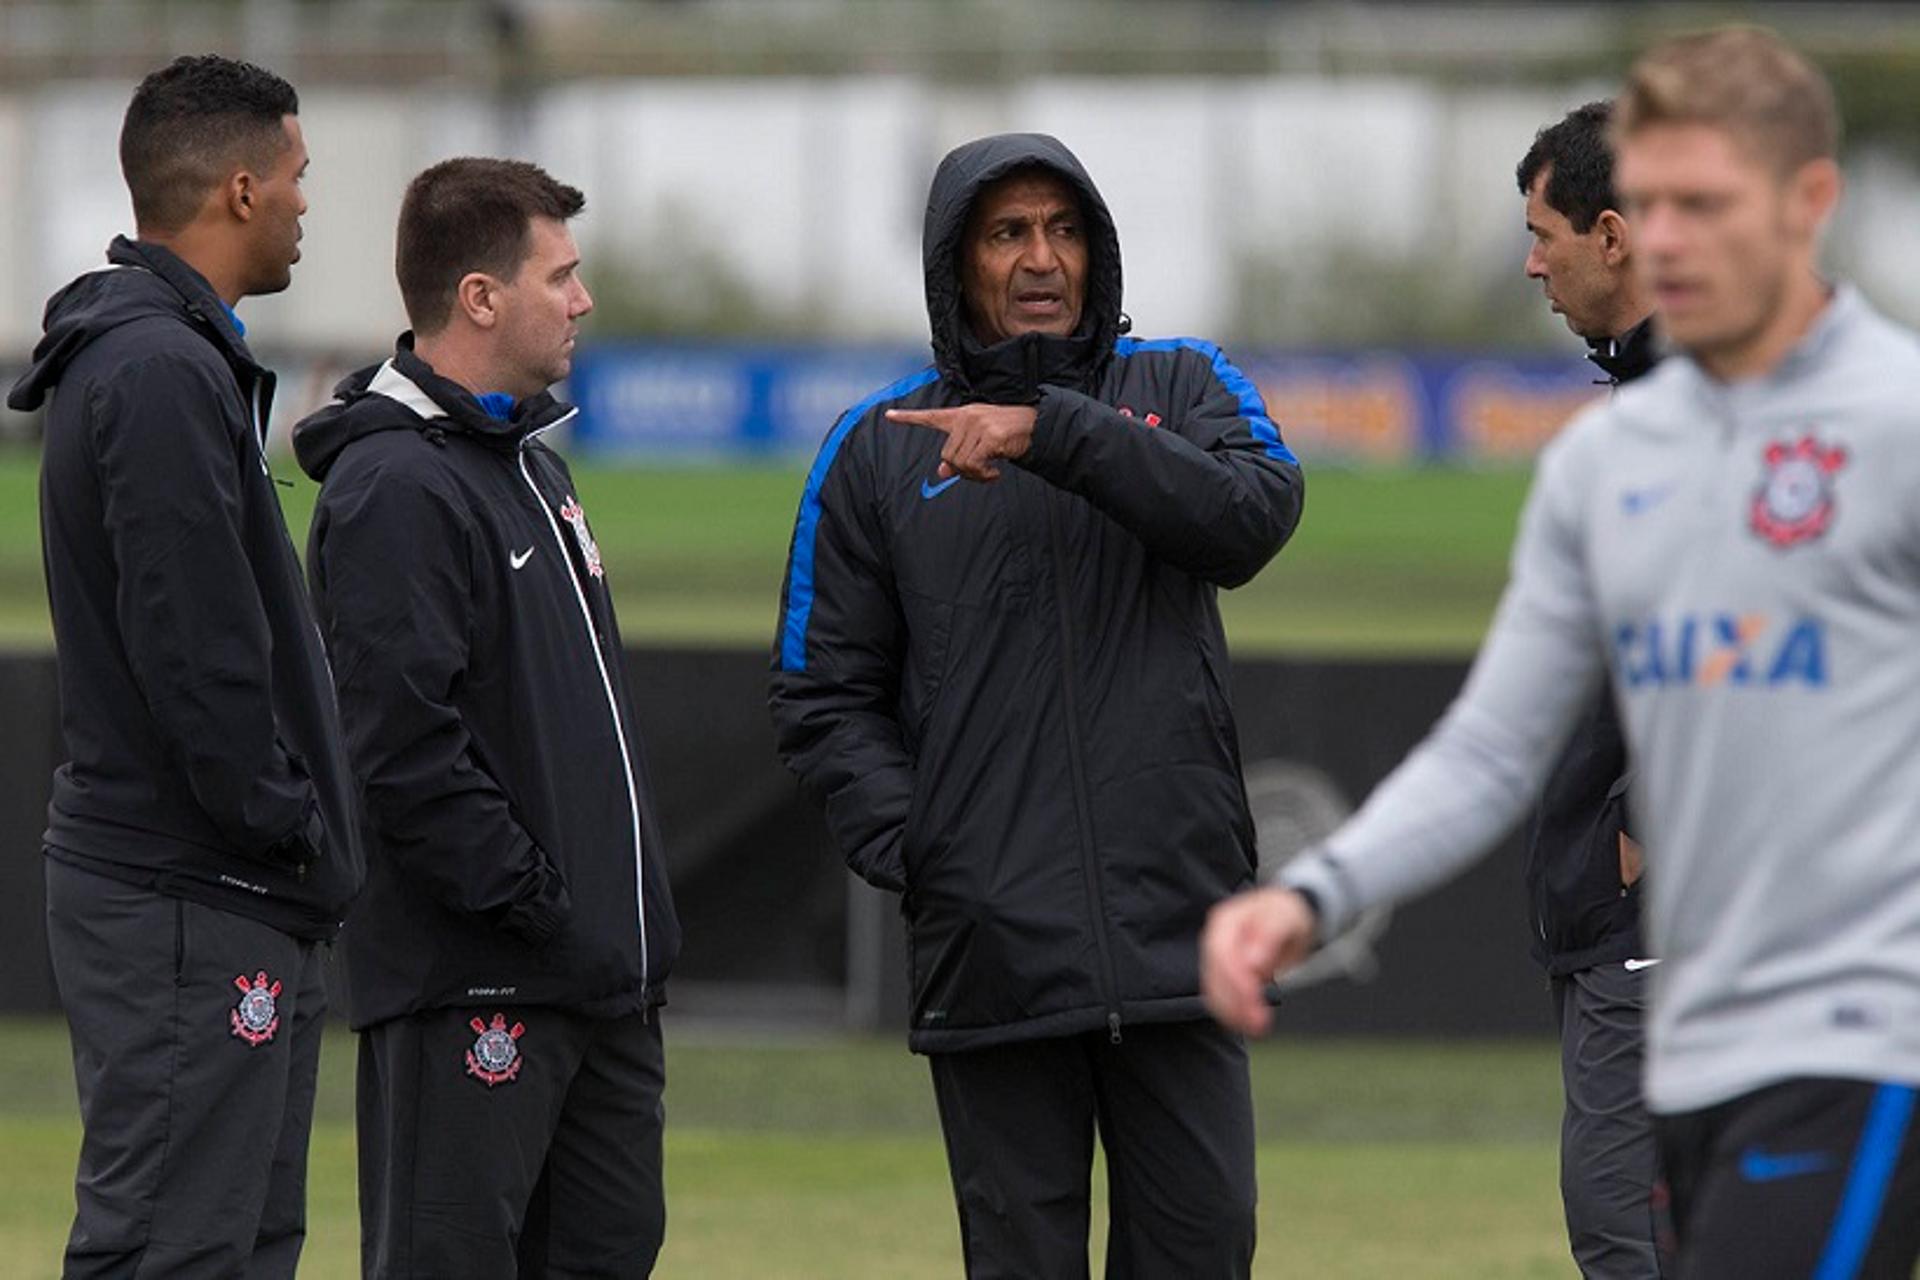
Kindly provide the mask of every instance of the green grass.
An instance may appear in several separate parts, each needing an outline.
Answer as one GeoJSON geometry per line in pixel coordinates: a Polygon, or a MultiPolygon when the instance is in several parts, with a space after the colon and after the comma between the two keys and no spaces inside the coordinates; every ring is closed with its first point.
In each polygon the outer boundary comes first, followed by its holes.
{"type": "MultiPolygon", "coordinates": [[[[1477,644],[1505,578],[1507,552],[1528,478],[1521,472],[1421,471],[1315,472],[1310,476],[1307,513],[1295,540],[1256,581],[1223,597],[1223,610],[1236,652],[1348,654],[1467,653],[1477,644]]],[[[787,546],[803,476],[793,468],[582,468],[575,471],[614,585],[624,635],[634,643],[693,643],[758,648],[771,643],[787,546]]],[[[38,545],[35,456],[17,452],[0,455],[0,644],[45,646],[49,637],[38,545]]],[[[302,546],[316,488],[302,476],[282,495],[297,543],[302,546]]]]}
{"type": "MultiPolygon", "coordinates": [[[[1495,1280],[1568,1276],[1556,1183],[1557,1054],[1551,1043],[1308,1042],[1258,1046],[1254,1069],[1261,1193],[1259,1275],[1362,1280],[1385,1276],[1495,1280]]],[[[661,1277],[892,1280],[957,1275],[958,1235],[925,1065],[894,1041],[834,1039],[775,1043],[678,1034],[669,1019],[669,1234],[661,1277]]],[[[71,1173],[78,1135],[63,1028],[54,1020],[0,1020],[0,1152],[0,1277],[52,1275],[71,1211],[71,1173]]],[[[310,1235],[302,1275],[316,1280],[357,1275],[350,1035],[338,1031],[325,1046],[310,1170],[310,1235]]]]}

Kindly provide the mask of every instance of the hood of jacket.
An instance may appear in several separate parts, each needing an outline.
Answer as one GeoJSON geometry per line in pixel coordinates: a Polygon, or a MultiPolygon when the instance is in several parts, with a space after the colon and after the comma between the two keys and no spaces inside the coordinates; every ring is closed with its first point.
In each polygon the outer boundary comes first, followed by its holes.
{"type": "Polygon", "coordinates": [[[1108,207],[1078,158],[1059,140],[1041,133],[991,135],[955,148],[940,162],[930,189],[923,230],[923,260],[932,349],[939,373],[969,398],[1018,403],[1032,402],[1042,383],[1079,388],[1089,385],[1111,357],[1115,339],[1131,326],[1122,312],[1122,276],[1118,237],[1108,207]],[[976,342],[965,319],[961,293],[961,252],[969,215],[981,190],[1001,177],[1023,168],[1041,168],[1060,176],[1078,195],[1086,224],[1089,260],[1080,324],[1073,335],[1024,334],[984,348],[976,342]]]}
{"type": "Polygon", "coordinates": [[[148,318],[163,317],[184,321],[204,334],[238,370],[251,373],[260,369],[211,286],[196,270],[163,246],[116,237],[109,246],[106,266],[80,276],[49,298],[43,317],[43,335],[33,351],[29,371],[15,383],[6,400],[10,408],[24,412],[39,409],[72,362],[91,342],[117,327],[148,318]]]}
{"type": "Polygon", "coordinates": [[[392,358],[349,375],[336,384],[333,400],[297,424],[291,434],[295,455],[303,471],[317,482],[323,481],[343,450],[353,441],[385,431],[400,430],[467,435],[491,447],[512,450],[528,435],[558,423],[574,410],[546,391],[517,402],[507,420],[489,415],[472,392],[436,372],[414,352],[412,333],[401,334],[392,358]]]}

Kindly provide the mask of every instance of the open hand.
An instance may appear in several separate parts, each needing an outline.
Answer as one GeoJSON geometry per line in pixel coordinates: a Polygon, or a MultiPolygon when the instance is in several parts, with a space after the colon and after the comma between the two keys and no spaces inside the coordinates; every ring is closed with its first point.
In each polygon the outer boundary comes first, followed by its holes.
{"type": "Polygon", "coordinates": [[[1272,1015],[1266,996],[1267,984],[1301,962],[1312,948],[1317,922],[1313,911],[1299,894],[1283,888],[1265,888],[1244,892],[1215,905],[1210,912],[1201,940],[1201,987],[1206,1006],[1225,1027],[1245,1034],[1260,1035],[1270,1027],[1272,1015]]]}
{"type": "Polygon", "coordinates": [[[942,449],[938,477],[944,480],[956,474],[975,481],[993,481],[1001,474],[994,464],[999,459],[1016,459],[1025,455],[1031,445],[1036,413],[1032,407],[976,403],[958,407],[920,410],[895,409],[885,412],[890,421],[933,428],[944,433],[948,439],[942,449]]]}

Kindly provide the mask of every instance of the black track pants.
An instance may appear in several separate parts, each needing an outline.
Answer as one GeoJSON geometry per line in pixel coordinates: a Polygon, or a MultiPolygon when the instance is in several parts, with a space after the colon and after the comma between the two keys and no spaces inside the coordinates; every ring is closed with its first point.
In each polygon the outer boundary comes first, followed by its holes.
{"type": "Polygon", "coordinates": [[[1663,1173],[1669,1185],[1681,1280],[1911,1280],[1920,1251],[1920,1116],[1915,1116],[1916,1088],[1847,1080],[1803,1079],[1772,1086],[1705,1110],[1656,1118],[1663,1173]]]}
{"type": "Polygon", "coordinates": [[[966,1272],[974,1280],[1003,1277],[1037,1280],[1087,1276],[1091,1161],[1096,1129],[1107,1157],[1110,1221],[1106,1275],[1117,1280],[1177,1277],[1187,1280],[1246,1277],[1250,1272],[1255,1232],[1254,1133],[1245,1044],[1209,1021],[1129,1027],[1117,1046],[1105,1032],[931,1055],[932,1072],[959,1210],[966,1272]]]}
{"type": "Polygon", "coordinates": [[[70,1030],[84,1133],[76,1180],[76,1211],[63,1272],[68,1278],[292,1277],[304,1241],[307,1150],[325,1004],[320,947],[241,916],[163,895],[49,860],[46,865],[50,954],[70,1030]]]}
{"type": "Polygon", "coordinates": [[[664,1054],[655,1014],[598,1020],[540,1006],[475,1006],[436,1011],[375,1025],[361,1036],[357,1092],[364,1275],[370,1280],[586,1278],[629,1279],[649,1275],[666,1232],[662,1168],[664,1054]]]}
{"type": "Polygon", "coordinates": [[[1615,962],[1555,978],[1552,985],[1561,1039],[1564,1098],[1560,1158],[1560,1181],[1571,1250],[1585,1280],[1659,1280],[1664,1270],[1656,1249],[1653,1201],[1657,1164],[1652,1122],[1641,1097],[1647,972],[1615,962]]]}

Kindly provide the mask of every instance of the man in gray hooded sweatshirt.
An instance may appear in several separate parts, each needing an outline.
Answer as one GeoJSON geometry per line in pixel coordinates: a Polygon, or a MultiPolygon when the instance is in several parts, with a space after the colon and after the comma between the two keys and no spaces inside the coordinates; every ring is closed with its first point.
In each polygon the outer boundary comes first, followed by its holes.
{"type": "Polygon", "coordinates": [[[1647,942],[1658,956],[1648,1027],[1648,1091],[1684,1277],[1910,1277],[1920,1243],[1920,1149],[1910,1122],[1920,1070],[1920,505],[1920,342],[1815,273],[1819,233],[1838,201],[1837,117],[1825,78],[1769,32],[1737,27],[1662,44],[1637,63],[1615,109],[1616,181],[1674,358],[1570,426],[1545,454],[1515,550],[1512,582],[1464,692],[1431,736],[1344,828],[1266,887],[1215,908],[1202,945],[1208,1003],[1232,1027],[1263,1029],[1262,983],[1373,903],[1407,897],[1454,874],[1521,816],[1583,705],[1610,675],[1636,766],[1633,797],[1651,868],[1647,942]]]}

